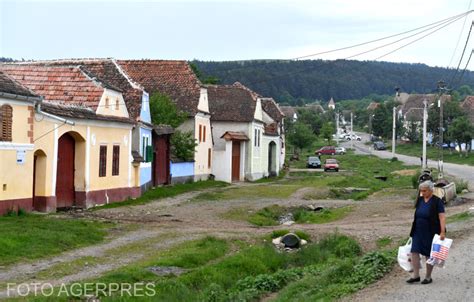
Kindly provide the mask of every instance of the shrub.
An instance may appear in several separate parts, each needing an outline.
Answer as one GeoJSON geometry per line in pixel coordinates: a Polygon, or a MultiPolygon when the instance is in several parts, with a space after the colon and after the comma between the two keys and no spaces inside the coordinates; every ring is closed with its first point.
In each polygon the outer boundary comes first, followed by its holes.
{"type": "Polygon", "coordinates": [[[456,188],[456,192],[457,194],[461,193],[464,189],[468,189],[468,182],[461,179],[460,180],[456,180],[455,182],[456,188]]]}

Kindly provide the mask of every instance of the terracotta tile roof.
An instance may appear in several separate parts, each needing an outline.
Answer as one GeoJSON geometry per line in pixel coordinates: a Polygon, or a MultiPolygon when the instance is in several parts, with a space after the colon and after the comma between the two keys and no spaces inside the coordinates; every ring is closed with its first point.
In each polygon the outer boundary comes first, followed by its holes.
{"type": "Polygon", "coordinates": [[[40,61],[22,62],[18,64],[25,65],[56,66],[71,67],[80,67],[82,71],[92,78],[95,78],[106,86],[112,89],[121,91],[130,116],[134,120],[138,120],[141,110],[143,90],[135,85],[135,88],[121,72],[113,59],[109,58],[105,59],[70,59],[47,61],[40,61]]]}
{"type": "Polygon", "coordinates": [[[43,96],[45,100],[61,104],[88,107],[96,110],[104,91],[104,85],[97,81],[90,79],[79,67],[57,67],[26,65],[0,65],[0,69],[20,83],[32,90],[39,95],[43,96]]]}
{"type": "Polygon", "coordinates": [[[230,140],[235,141],[248,141],[249,139],[245,133],[243,132],[226,131],[221,137],[228,141],[230,140]]]}
{"type": "Polygon", "coordinates": [[[273,99],[274,98],[262,98],[261,101],[263,110],[273,119],[276,121],[281,122],[285,116],[278,105],[273,99]]]}
{"type": "Polygon", "coordinates": [[[254,120],[254,116],[256,107],[256,101],[253,96],[248,90],[236,85],[207,85],[209,108],[211,116],[211,120],[216,121],[250,122],[254,120]]]}
{"type": "Polygon", "coordinates": [[[375,102],[371,102],[366,109],[369,110],[373,110],[377,109],[380,105],[380,103],[375,102]]]}
{"type": "Polygon", "coordinates": [[[159,92],[168,95],[176,104],[179,109],[185,112],[190,116],[194,116],[198,111],[201,84],[200,82],[186,61],[154,60],[116,60],[119,65],[132,80],[142,86],[151,95],[156,92],[159,92]]]}
{"type": "Polygon", "coordinates": [[[88,119],[116,122],[131,124],[135,123],[131,119],[127,118],[105,115],[96,114],[94,110],[90,108],[86,107],[80,107],[78,106],[53,103],[47,101],[43,101],[41,105],[41,109],[46,112],[59,116],[67,118],[88,119]]]}
{"type": "Polygon", "coordinates": [[[310,105],[305,105],[304,108],[306,108],[318,113],[324,113],[325,111],[323,107],[319,104],[308,104],[310,105]]]}
{"type": "Polygon", "coordinates": [[[460,105],[464,112],[466,112],[467,115],[472,124],[473,122],[474,124],[474,96],[467,96],[463,102],[460,105]]]}
{"type": "Polygon", "coordinates": [[[285,117],[292,118],[296,112],[295,108],[291,106],[280,106],[281,111],[284,113],[285,117]]]}
{"type": "Polygon", "coordinates": [[[11,94],[24,96],[29,97],[38,97],[38,96],[26,87],[22,85],[6,74],[4,72],[0,71],[0,93],[7,93],[11,94]]]}

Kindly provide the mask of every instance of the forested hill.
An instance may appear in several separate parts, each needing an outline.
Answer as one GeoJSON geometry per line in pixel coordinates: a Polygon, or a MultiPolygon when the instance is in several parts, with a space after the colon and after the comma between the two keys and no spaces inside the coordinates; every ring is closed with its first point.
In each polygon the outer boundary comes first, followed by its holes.
{"type": "MultiPolygon", "coordinates": [[[[303,99],[307,102],[319,99],[326,103],[332,96],[335,100],[350,99],[360,99],[371,94],[382,94],[393,95],[395,87],[400,87],[402,92],[430,93],[435,91],[438,80],[449,82],[455,70],[451,69],[432,67],[422,64],[395,63],[385,62],[345,60],[326,61],[322,60],[287,61],[280,60],[256,61],[237,61],[213,62],[193,61],[197,66],[202,74],[201,78],[212,77],[218,78],[222,84],[229,84],[238,81],[265,96],[271,96],[279,102],[294,104],[299,100],[303,99]]],[[[466,71],[461,82],[455,81],[453,86],[458,87],[464,84],[474,84],[474,72],[466,71]]]]}

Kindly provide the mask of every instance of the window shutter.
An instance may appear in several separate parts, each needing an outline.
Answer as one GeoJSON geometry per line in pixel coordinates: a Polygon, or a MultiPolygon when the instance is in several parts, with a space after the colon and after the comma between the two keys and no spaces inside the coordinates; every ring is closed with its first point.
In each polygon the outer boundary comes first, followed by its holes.
{"type": "Polygon", "coordinates": [[[206,140],[206,126],[203,126],[203,142],[207,141],[206,140]]]}
{"type": "Polygon", "coordinates": [[[212,153],[211,148],[208,148],[208,168],[211,168],[212,153]]]}
{"type": "Polygon", "coordinates": [[[114,145],[113,148],[113,152],[112,175],[115,176],[119,175],[119,170],[120,152],[120,146],[118,145],[114,145]]]}
{"type": "Polygon", "coordinates": [[[12,141],[12,106],[6,104],[0,107],[1,124],[1,128],[0,139],[2,141],[12,141]]]}
{"type": "Polygon", "coordinates": [[[199,142],[202,142],[202,125],[199,125],[199,142]]]}
{"type": "Polygon", "coordinates": [[[146,147],[146,162],[152,162],[153,160],[153,147],[150,145],[146,147]]]}
{"type": "Polygon", "coordinates": [[[106,171],[107,153],[107,146],[100,146],[99,163],[99,177],[105,177],[106,175],[106,171]]]}

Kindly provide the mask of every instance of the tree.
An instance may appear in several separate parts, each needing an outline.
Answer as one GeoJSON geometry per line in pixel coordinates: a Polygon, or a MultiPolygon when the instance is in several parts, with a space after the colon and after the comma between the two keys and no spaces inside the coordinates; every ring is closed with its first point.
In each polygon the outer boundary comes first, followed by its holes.
{"type": "Polygon", "coordinates": [[[310,126],[312,130],[315,135],[319,135],[323,123],[322,119],[318,113],[312,110],[305,108],[300,108],[298,111],[298,120],[310,126]]]}
{"type": "Polygon", "coordinates": [[[195,147],[197,146],[193,133],[191,131],[187,132],[182,132],[178,130],[171,136],[171,151],[172,157],[179,159],[183,161],[192,161],[194,158],[195,147]]]}
{"type": "MultiPolygon", "coordinates": [[[[444,139],[449,143],[450,141],[449,128],[453,121],[457,118],[466,115],[461,109],[458,102],[452,100],[443,103],[443,123],[444,133],[448,135],[444,139]]],[[[428,113],[427,130],[432,133],[435,141],[439,139],[440,110],[437,105],[436,105],[430,108],[428,113]]]]}
{"type": "Polygon", "coordinates": [[[156,125],[162,124],[169,125],[174,128],[178,127],[181,124],[185,121],[187,117],[186,113],[179,111],[176,106],[168,96],[164,94],[158,93],[154,93],[150,99],[150,108],[152,123],[156,125]]]}
{"type": "Polygon", "coordinates": [[[419,123],[414,121],[410,121],[409,123],[408,121],[408,128],[406,132],[406,135],[410,142],[417,142],[421,139],[420,138],[422,135],[419,130],[419,123]]]}
{"type": "Polygon", "coordinates": [[[301,149],[306,148],[311,146],[315,139],[315,137],[311,129],[308,125],[301,122],[297,121],[292,126],[288,134],[288,140],[291,144],[297,148],[301,149]]]}
{"type": "Polygon", "coordinates": [[[324,123],[321,129],[321,137],[322,137],[328,141],[328,144],[330,144],[332,137],[332,135],[335,131],[333,124],[331,122],[327,122],[325,123],[324,123]]]}
{"type": "MultiPolygon", "coordinates": [[[[460,146],[462,143],[466,144],[466,157],[468,154],[468,145],[470,145],[474,136],[474,127],[466,117],[460,117],[455,119],[451,125],[448,131],[449,136],[460,146]]],[[[469,149],[473,148],[471,145],[469,149]]]]}

